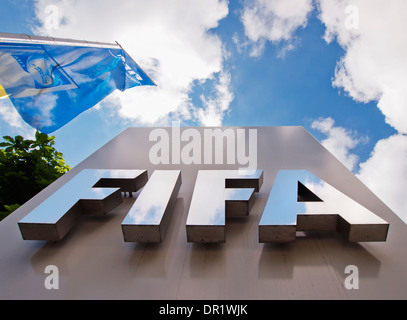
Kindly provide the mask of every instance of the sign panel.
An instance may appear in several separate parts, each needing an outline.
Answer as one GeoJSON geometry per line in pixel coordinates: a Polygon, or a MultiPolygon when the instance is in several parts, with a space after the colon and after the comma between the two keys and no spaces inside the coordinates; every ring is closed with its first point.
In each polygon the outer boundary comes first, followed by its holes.
{"type": "Polygon", "coordinates": [[[183,128],[176,124],[167,128],[129,128],[62,177],[0,223],[0,276],[2,287],[0,298],[64,298],[166,299],[281,299],[406,298],[407,274],[407,229],[404,223],[360,181],[301,127],[277,127],[183,128]],[[51,272],[59,277],[58,287],[50,282],[51,272]],[[170,287],[175,290],[161,290],[170,287]]]}

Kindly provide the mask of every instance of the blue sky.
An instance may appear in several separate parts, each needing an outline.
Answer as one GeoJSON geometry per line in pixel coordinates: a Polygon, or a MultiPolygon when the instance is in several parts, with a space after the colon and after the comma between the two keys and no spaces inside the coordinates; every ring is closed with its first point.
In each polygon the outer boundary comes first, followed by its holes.
{"type": "MultiPolygon", "coordinates": [[[[391,208],[407,220],[407,208],[402,191],[407,185],[407,118],[405,89],[407,82],[407,47],[404,43],[407,9],[405,0],[343,0],[311,0],[189,1],[183,0],[121,1],[121,6],[110,0],[91,1],[3,0],[0,15],[0,31],[109,42],[119,41],[129,53],[157,83],[157,88],[133,88],[123,93],[117,92],[55,132],[57,147],[70,165],[74,166],[129,126],[169,125],[173,119],[180,119],[183,125],[265,126],[274,125],[300,125],[305,127],[346,165],[391,208]],[[50,26],[50,21],[58,22],[50,26]]],[[[10,107],[4,100],[0,102],[0,135],[33,135],[33,130],[11,111],[10,107]]]]}

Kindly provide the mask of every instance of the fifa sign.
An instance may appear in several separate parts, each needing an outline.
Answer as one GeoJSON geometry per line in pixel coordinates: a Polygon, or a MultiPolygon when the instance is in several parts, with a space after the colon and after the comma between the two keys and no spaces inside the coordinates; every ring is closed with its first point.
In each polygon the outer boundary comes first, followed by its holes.
{"type": "MultiPolygon", "coordinates": [[[[147,147],[140,151],[147,159],[136,164],[133,168],[95,169],[85,168],[76,174],[18,222],[23,239],[57,241],[62,239],[80,219],[81,215],[105,215],[121,204],[126,193],[137,196],[121,223],[123,242],[165,242],[165,235],[172,217],[177,213],[174,205],[182,188],[184,174],[194,180],[185,225],[186,241],[196,243],[217,243],[227,241],[225,227],[229,219],[243,219],[250,215],[266,181],[272,186],[260,213],[257,238],[259,243],[287,242],[294,241],[298,231],[328,231],[337,232],[350,242],[386,241],[389,224],[379,216],[303,166],[294,167],[287,159],[286,168],[269,169],[270,163],[285,163],[274,158],[268,159],[262,156],[262,152],[283,158],[285,151],[262,148],[269,142],[267,138],[258,143],[258,133],[256,128],[181,128],[177,122],[170,128],[159,128],[149,129],[147,147]]],[[[285,138],[283,134],[280,140],[282,146],[285,138]]]]}

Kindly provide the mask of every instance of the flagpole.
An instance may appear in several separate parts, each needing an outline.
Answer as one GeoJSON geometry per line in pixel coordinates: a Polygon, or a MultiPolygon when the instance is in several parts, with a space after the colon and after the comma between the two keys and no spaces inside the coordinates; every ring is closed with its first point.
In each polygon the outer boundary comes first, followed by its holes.
{"type": "Polygon", "coordinates": [[[122,47],[116,43],[112,43],[94,42],[83,40],[77,40],[58,38],[39,36],[34,36],[26,34],[18,34],[4,33],[0,32],[0,42],[19,43],[43,44],[62,45],[82,46],[89,47],[110,48],[117,49],[122,47]]]}
{"type": "Polygon", "coordinates": [[[132,61],[136,64],[138,68],[144,72],[144,73],[155,86],[158,86],[139,65],[124,49],[118,42],[112,43],[94,42],[83,40],[75,40],[69,39],[48,37],[42,36],[34,36],[26,34],[20,34],[4,33],[0,32],[0,42],[15,43],[45,44],[60,45],[82,46],[89,47],[109,48],[116,49],[122,49],[132,61]]]}

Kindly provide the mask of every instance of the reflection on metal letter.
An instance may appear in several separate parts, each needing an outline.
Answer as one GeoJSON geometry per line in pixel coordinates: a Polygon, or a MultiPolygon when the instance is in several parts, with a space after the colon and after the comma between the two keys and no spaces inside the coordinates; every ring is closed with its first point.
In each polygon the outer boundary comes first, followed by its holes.
{"type": "Polygon", "coordinates": [[[176,200],[181,184],[181,172],[178,170],[155,170],[146,185],[129,211],[122,223],[122,228],[124,241],[129,242],[162,242],[164,235],[169,223],[171,215],[169,211],[176,200]]]}
{"type": "Polygon", "coordinates": [[[258,170],[243,176],[240,170],[201,170],[198,173],[189,211],[186,225],[188,242],[225,242],[225,217],[236,217],[249,215],[250,210],[254,202],[254,192],[258,192],[261,187],[263,180],[263,170],[258,170]]]}
{"type": "Polygon", "coordinates": [[[294,241],[296,237],[296,231],[336,231],[341,234],[350,242],[381,241],[386,241],[389,224],[385,221],[367,209],[325,182],[322,181],[307,171],[297,170],[281,170],[277,175],[259,225],[259,242],[285,242],[294,241]]]}
{"type": "Polygon", "coordinates": [[[104,215],[117,206],[122,202],[121,192],[133,192],[138,190],[145,185],[147,178],[147,170],[93,170],[87,169],[79,173],[59,189],[21,220],[18,224],[24,240],[42,240],[55,241],[60,240],[68,233],[81,214],[89,214],[104,215]]]}

